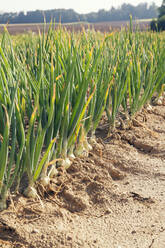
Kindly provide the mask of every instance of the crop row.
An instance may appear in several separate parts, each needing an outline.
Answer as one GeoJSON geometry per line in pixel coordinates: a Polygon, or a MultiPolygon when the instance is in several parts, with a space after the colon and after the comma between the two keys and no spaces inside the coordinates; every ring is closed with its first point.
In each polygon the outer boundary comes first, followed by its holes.
{"type": "Polygon", "coordinates": [[[0,210],[6,209],[6,200],[11,189],[19,190],[20,182],[26,172],[28,179],[28,186],[24,192],[27,197],[37,197],[36,183],[39,179],[44,187],[49,184],[50,178],[58,175],[58,167],[68,168],[76,156],[86,156],[89,150],[96,144],[95,131],[104,112],[107,116],[109,124],[109,132],[114,131],[117,116],[120,110],[130,121],[140,109],[150,101],[153,94],[161,95],[164,90],[165,78],[165,40],[162,34],[145,33],[126,31],[104,34],[90,30],[79,33],[70,33],[61,29],[54,31],[52,24],[47,33],[43,32],[37,36],[32,34],[11,38],[6,29],[1,39],[0,50],[0,175],[0,210]]]}

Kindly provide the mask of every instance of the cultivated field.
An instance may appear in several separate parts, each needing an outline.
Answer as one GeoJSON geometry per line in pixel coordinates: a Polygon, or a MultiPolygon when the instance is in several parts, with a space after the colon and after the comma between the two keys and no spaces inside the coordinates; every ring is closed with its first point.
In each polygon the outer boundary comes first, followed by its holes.
{"type": "MultiPolygon", "coordinates": [[[[121,21],[118,21],[114,22],[110,22],[91,24],[84,23],[68,24],[62,24],[62,27],[64,27],[68,30],[73,31],[80,31],[85,28],[86,29],[93,29],[97,31],[105,32],[109,32],[111,30],[121,30],[121,28],[126,27],[124,28],[128,27],[129,23],[128,21],[124,21],[120,22],[121,21]]],[[[42,30],[44,25],[45,24],[8,24],[7,26],[9,33],[13,35],[18,34],[30,32],[33,32],[38,33],[38,30],[42,30]]],[[[133,25],[134,29],[138,27],[140,30],[145,31],[149,28],[150,24],[150,20],[139,20],[135,21],[134,20],[133,25]]],[[[5,25],[0,25],[0,32],[2,33],[4,29],[3,26],[5,25]]],[[[49,26],[49,24],[46,25],[46,30],[48,30],[49,26]]],[[[59,26],[58,24],[54,27],[56,28],[59,26]]]]}
{"type": "Polygon", "coordinates": [[[165,38],[164,33],[156,33],[135,31],[131,20],[126,30],[117,31],[99,32],[88,29],[82,28],[81,32],[70,32],[60,27],[56,30],[51,26],[44,32],[36,34],[32,32],[11,36],[7,30],[0,38],[0,200],[0,247],[35,247],[42,248],[57,247],[61,248],[68,247],[126,248],[130,247],[141,248],[165,248],[165,216],[164,212],[165,198],[165,123],[165,38]]]}

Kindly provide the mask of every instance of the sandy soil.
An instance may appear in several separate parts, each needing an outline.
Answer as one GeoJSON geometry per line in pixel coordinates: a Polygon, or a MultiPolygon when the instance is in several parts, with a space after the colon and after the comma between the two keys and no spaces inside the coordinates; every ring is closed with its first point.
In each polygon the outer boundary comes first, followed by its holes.
{"type": "Polygon", "coordinates": [[[38,188],[41,198],[34,201],[27,199],[20,195],[16,197],[11,196],[8,209],[0,213],[0,247],[7,248],[11,247],[46,248],[54,247],[61,248],[69,247],[76,248],[82,247],[87,248],[165,248],[165,106],[154,106],[151,112],[143,111],[136,118],[131,127],[119,127],[114,134],[107,138],[105,124],[100,126],[97,131],[100,148],[95,147],[88,158],[76,159],[72,166],[65,172],[61,171],[59,176],[51,182],[51,187],[45,192],[39,185],[38,188]]]}

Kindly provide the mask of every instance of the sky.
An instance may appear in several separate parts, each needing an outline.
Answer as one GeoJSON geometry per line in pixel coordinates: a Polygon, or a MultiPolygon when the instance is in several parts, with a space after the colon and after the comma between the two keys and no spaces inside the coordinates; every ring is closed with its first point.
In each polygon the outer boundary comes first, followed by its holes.
{"type": "Polygon", "coordinates": [[[149,4],[153,3],[151,2],[157,3],[155,4],[159,6],[162,4],[162,0],[110,0],[6,0],[2,0],[0,6],[0,11],[7,12],[15,12],[33,10],[39,9],[40,10],[55,9],[62,8],[69,9],[69,8],[73,9],[79,13],[87,13],[101,9],[109,10],[112,6],[115,7],[121,6],[124,3],[129,3],[133,5],[137,5],[137,4],[146,2],[149,4]]]}

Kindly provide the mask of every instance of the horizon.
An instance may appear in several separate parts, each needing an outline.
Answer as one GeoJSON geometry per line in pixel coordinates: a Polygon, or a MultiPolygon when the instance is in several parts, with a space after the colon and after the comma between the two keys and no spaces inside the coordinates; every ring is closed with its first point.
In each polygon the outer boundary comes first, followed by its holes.
{"type": "Polygon", "coordinates": [[[112,0],[110,4],[110,0],[103,0],[100,2],[99,0],[95,0],[94,4],[92,4],[92,1],[84,0],[79,0],[79,3],[75,0],[70,0],[69,3],[65,0],[61,0],[60,2],[56,3],[55,3],[51,0],[47,0],[45,4],[45,2],[40,3],[39,0],[34,1],[30,0],[28,2],[24,2],[23,5],[21,0],[16,0],[12,3],[11,4],[11,0],[6,0],[5,2],[1,3],[0,12],[1,14],[9,12],[21,12],[21,11],[25,12],[39,10],[61,9],[72,9],[76,12],[80,14],[86,14],[92,12],[97,12],[102,9],[106,10],[110,10],[112,7],[117,8],[121,6],[123,4],[130,4],[136,6],[141,3],[142,4],[146,3],[149,5],[156,4],[157,6],[161,6],[162,2],[162,0],[155,0],[151,2],[150,0],[143,1],[139,0],[126,0],[128,1],[121,0],[117,0],[119,1],[112,0]]]}

